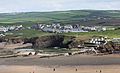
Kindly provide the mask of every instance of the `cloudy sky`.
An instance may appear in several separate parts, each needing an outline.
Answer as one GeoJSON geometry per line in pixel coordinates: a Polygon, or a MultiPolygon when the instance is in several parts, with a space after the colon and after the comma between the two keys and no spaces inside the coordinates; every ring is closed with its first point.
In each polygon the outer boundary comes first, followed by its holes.
{"type": "Polygon", "coordinates": [[[75,10],[92,9],[99,10],[97,9],[102,10],[120,10],[120,0],[0,0],[0,13],[9,12],[24,12],[39,11],[41,12],[46,11],[54,11],[69,10],[75,10]]]}

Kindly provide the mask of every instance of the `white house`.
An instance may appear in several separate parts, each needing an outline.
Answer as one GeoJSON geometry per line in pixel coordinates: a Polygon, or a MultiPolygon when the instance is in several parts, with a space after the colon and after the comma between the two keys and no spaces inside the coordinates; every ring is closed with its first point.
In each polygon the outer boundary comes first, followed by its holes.
{"type": "Polygon", "coordinates": [[[7,32],[8,30],[8,28],[1,26],[0,28],[0,32],[7,32]]]}

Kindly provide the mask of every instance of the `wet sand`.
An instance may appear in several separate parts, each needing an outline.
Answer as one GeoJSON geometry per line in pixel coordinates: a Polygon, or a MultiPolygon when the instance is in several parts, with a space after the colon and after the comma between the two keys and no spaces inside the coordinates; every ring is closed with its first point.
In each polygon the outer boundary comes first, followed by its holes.
{"type": "Polygon", "coordinates": [[[26,66],[24,65],[31,66],[35,65],[40,66],[80,66],[84,65],[82,66],[87,65],[120,65],[120,56],[92,56],[78,55],[74,55],[76,56],[71,56],[67,57],[63,56],[56,57],[46,58],[32,57],[23,57],[9,58],[0,58],[0,65],[22,65],[26,66]]]}

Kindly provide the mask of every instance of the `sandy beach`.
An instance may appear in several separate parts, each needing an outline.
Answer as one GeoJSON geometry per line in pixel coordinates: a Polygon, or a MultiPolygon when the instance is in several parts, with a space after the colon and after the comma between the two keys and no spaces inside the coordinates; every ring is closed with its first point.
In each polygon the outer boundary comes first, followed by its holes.
{"type": "Polygon", "coordinates": [[[95,66],[78,66],[76,67],[77,66],[72,67],[68,66],[64,67],[66,66],[62,67],[56,67],[57,68],[54,67],[47,67],[33,66],[9,66],[4,65],[0,66],[0,73],[120,73],[120,66],[116,65],[109,65],[95,66]],[[53,69],[55,68],[55,70],[53,69]]]}
{"type": "Polygon", "coordinates": [[[71,56],[67,57],[63,56],[57,57],[46,58],[32,57],[33,56],[29,57],[24,57],[8,58],[0,58],[0,73],[120,73],[120,56],[112,56],[114,55],[108,56],[96,56],[80,55],[74,55],[76,56],[71,56]]]}
{"type": "Polygon", "coordinates": [[[23,65],[27,66],[25,65],[30,66],[36,65],[39,66],[77,66],[92,65],[120,65],[120,56],[107,55],[105,56],[99,56],[83,55],[76,55],[72,56],[63,56],[53,57],[45,58],[41,58],[38,56],[22,57],[5,58],[0,58],[0,65],[23,65]]]}

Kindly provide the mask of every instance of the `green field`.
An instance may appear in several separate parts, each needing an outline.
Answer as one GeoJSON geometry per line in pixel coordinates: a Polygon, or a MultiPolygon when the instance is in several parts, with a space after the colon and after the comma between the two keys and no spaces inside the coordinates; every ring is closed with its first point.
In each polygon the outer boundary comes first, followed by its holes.
{"type": "MultiPolygon", "coordinates": [[[[104,17],[108,18],[112,18],[113,21],[115,18],[120,19],[120,11],[118,10],[71,10],[69,11],[62,11],[46,12],[30,12],[14,13],[0,13],[0,25],[18,24],[24,24],[24,26],[26,26],[37,23],[44,23],[49,24],[58,22],[62,24],[72,24],[79,23],[84,25],[86,23],[82,22],[81,21],[81,20],[88,19],[89,21],[89,19],[94,20],[90,23],[92,26],[92,23],[95,23],[96,25],[98,24],[94,21],[95,20],[99,17],[104,18],[104,17]]],[[[107,24],[106,22],[106,25],[108,25],[111,23],[107,24]]],[[[103,22],[102,20],[101,22],[103,22]]]]}
{"type": "Polygon", "coordinates": [[[84,39],[84,37],[87,38],[94,36],[102,36],[110,38],[120,38],[120,28],[119,30],[115,30],[105,31],[98,32],[94,31],[95,32],[88,32],[74,33],[64,33],[64,35],[68,35],[72,36],[81,37],[83,36],[84,39]]]}
{"type": "Polygon", "coordinates": [[[6,32],[9,33],[13,33],[12,36],[19,36],[24,38],[28,38],[40,36],[48,35],[52,35],[54,33],[41,32],[41,31],[29,29],[29,31],[27,28],[26,30],[22,30],[18,31],[6,32]]]}
{"type": "MultiPolygon", "coordinates": [[[[105,31],[97,32],[96,31],[90,32],[86,32],[72,33],[59,33],[63,35],[69,36],[82,37],[82,38],[86,37],[86,38],[94,36],[103,36],[111,38],[120,38],[120,29],[118,30],[105,31]]],[[[21,31],[6,32],[9,33],[14,33],[12,35],[16,36],[27,37],[36,37],[38,36],[51,35],[56,33],[51,33],[43,32],[36,30],[20,30],[21,31]]]]}
{"type": "Polygon", "coordinates": [[[75,17],[79,17],[82,18],[80,17],[85,16],[89,14],[89,12],[81,11],[65,11],[61,12],[63,11],[60,11],[56,12],[35,12],[21,13],[13,13],[7,14],[9,13],[1,14],[0,15],[0,23],[9,23],[24,22],[30,22],[28,21],[35,22],[42,22],[40,23],[44,22],[42,23],[49,22],[57,22],[58,20],[58,22],[67,20],[72,19],[76,18],[75,19],[77,18],[75,17]]]}

